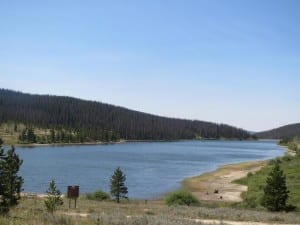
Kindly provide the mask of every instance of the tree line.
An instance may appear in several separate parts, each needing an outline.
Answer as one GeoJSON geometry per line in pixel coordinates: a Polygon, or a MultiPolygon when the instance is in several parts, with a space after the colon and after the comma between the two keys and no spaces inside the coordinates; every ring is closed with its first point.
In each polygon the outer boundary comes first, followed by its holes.
{"type": "Polygon", "coordinates": [[[71,141],[74,139],[78,141],[101,141],[117,139],[136,140],[171,140],[200,138],[213,139],[225,138],[232,139],[246,139],[251,136],[247,131],[223,124],[219,124],[195,120],[191,120],[168,118],[135,111],[120,107],[93,101],[89,101],[68,97],[64,97],[45,95],[33,95],[4,89],[0,89],[0,123],[12,122],[25,124],[28,128],[35,127],[46,129],[53,129],[56,133],[56,139],[52,138],[51,142],[58,140],[64,140],[71,141]]]}
{"type": "Polygon", "coordinates": [[[300,123],[294,123],[296,124],[292,124],[284,126],[270,130],[256,133],[255,136],[262,139],[281,139],[285,140],[292,139],[298,136],[300,136],[300,123]]]}

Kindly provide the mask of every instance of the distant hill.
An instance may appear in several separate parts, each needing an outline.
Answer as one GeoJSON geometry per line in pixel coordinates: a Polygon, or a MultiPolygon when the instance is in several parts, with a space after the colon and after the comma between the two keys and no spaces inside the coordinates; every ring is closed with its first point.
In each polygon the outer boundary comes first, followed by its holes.
{"type": "Polygon", "coordinates": [[[245,139],[251,137],[247,131],[227,125],[201,121],[169,118],[157,116],[103,103],[93,101],[89,101],[68,97],[26,94],[19,92],[4,89],[0,89],[0,124],[9,123],[15,123],[15,130],[22,129],[17,124],[27,127],[23,129],[20,139],[22,140],[30,137],[30,142],[35,142],[35,138],[32,133],[31,129],[48,129],[49,136],[46,141],[62,140],[64,142],[78,142],[112,140],[120,139],[133,140],[174,140],[181,139],[210,138],[215,139],[224,138],[245,139]]]}
{"type": "Polygon", "coordinates": [[[274,129],[257,133],[254,135],[261,139],[275,139],[292,138],[298,136],[300,136],[300,123],[295,123],[297,124],[292,124],[284,126],[274,129]]]}

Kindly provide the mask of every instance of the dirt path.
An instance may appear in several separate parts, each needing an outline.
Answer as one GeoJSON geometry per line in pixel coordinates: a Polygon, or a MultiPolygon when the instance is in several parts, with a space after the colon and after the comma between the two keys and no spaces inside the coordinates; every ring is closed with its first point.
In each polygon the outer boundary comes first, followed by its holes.
{"type": "Polygon", "coordinates": [[[294,224],[285,224],[271,223],[259,222],[241,221],[229,221],[225,220],[219,221],[221,220],[202,219],[193,219],[196,223],[207,224],[207,225],[212,224],[220,224],[237,225],[296,225],[294,224]]]}
{"type": "Polygon", "coordinates": [[[231,183],[235,180],[245,177],[249,172],[254,173],[262,168],[266,162],[262,161],[258,161],[254,162],[249,162],[237,164],[227,165],[221,167],[215,171],[204,174],[196,177],[190,178],[184,181],[183,185],[193,193],[197,198],[201,200],[212,201],[217,201],[238,202],[242,201],[241,194],[242,192],[247,191],[247,186],[231,183]],[[219,193],[213,193],[217,191],[219,193]]]}
{"type": "MultiPolygon", "coordinates": [[[[184,220],[193,221],[197,223],[206,224],[208,225],[217,224],[238,225],[296,225],[294,224],[284,224],[272,223],[260,222],[242,221],[234,221],[226,220],[208,219],[191,219],[187,218],[184,220]]],[[[69,212],[65,212],[61,214],[63,214],[69,216],[81,217],[85,218],[91,215],[92,214],[86,213],[69,212]]],[[[129,219],[135,217],[141,217],[139,216],[133,216],[129,215],[125,217],[129,219]]]]}
{"type": "Polygon", "coordinates": [[[85,213],[71,212],[65,212],[61,214],[64,214],[62,215],[72,216],[79,217],[83,217],[85,218],[91,215],[89,213],[85,213]]]}

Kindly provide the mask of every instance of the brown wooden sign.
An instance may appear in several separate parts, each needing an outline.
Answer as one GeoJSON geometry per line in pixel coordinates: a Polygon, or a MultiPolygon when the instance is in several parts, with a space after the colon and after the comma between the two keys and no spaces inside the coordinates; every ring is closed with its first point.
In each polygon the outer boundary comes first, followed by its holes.
{"type": "Polygon", "coordinates": [[[67,195],[68,198],[72,198],[72,199],[80,197],[79,196],[79,186],[68,186],[68,190],[67,195]]]}
{"type": "Polygon", "coordinates": [[[71,199],[74,199],[74,208],[76,208],[77,199],[79,196],[79,186],[68,186],[67,189],[68,189],[67,194],[68,199],[69,197],[69,208],[71,208],[71,199]]]}

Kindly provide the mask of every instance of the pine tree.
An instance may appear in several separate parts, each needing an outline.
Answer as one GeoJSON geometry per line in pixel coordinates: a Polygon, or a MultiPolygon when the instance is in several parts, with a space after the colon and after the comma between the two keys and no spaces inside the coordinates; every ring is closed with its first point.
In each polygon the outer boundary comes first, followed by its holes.
{"type": "Polygon", "coordinates": [[[46,192],[48,195],[45,201],[44,201],[47,211],[53,214],[55,210],[56,211],[59,206],[63,205],[63,199],[62,199],[60,190],[58,189],[57,188],[54,180],[51,180],[49,184],[48,190],[46,192]]]}
{"type": "Polygon", "coordinates": [[[4,164],[3,160],[4,158],[4,149],[2,148],[2,144],[3,142],[1,138],[0,140],[0,174],[0,214],[3,214],[8,212],[9,210],[8,203],[6,198],[4,198],[4,195],[6,191],[6,186],[3,178],[5,177],[3,166],[4,167],[3,163],[4,164]]]}
{"type": "Polygon", "coordinates": [[[50,132],[50,143],[55,143],[55,133],[54,129],[51,129],[50,132]]]}
{"type": "Polygon", "coordinates": [[[34,132],[34,129],[33,128],[29,128],[27,131],[27,142],[30,143],[35,143],[36,141],[36,136],[34,132]]]}
{"type": "Polygon", "coordinates": [[[264,195],[262,199],[262,205],[266,207],[269,211],[279,211],[286,210],[287,208],[287,201],[289,196],[288,195],[289,192],[286,185],[286,178],[281,169],[278,162],[276,162],[268,177],[266,181],[266,185],[264,188],[264,195]]]}
{"type": "Polygon", "coordinates": [[[114,171],[114,173],[111,178],[110,191],[112,196],[116,199],[117,203],[121,202],[120,201],[120,198],[127,198],[126,194],[128,193],[127,187],[125,186],[126,176],[119,167],[114,171]]]}
{"type": "Polygon", "coordinates": [[[19,157],[15,152],[15,149],[12,145],[11,149],[10,149],[5,152],[1,147],[0,152],[0,194],[1,198],[0,203],[0,213],[7,213],[11,207],[15,206],[19,203],[20,197],[20,193],[22,189],[23,179],[21,176],[18,176],[18,172],[23,161],[19,157]]]}

